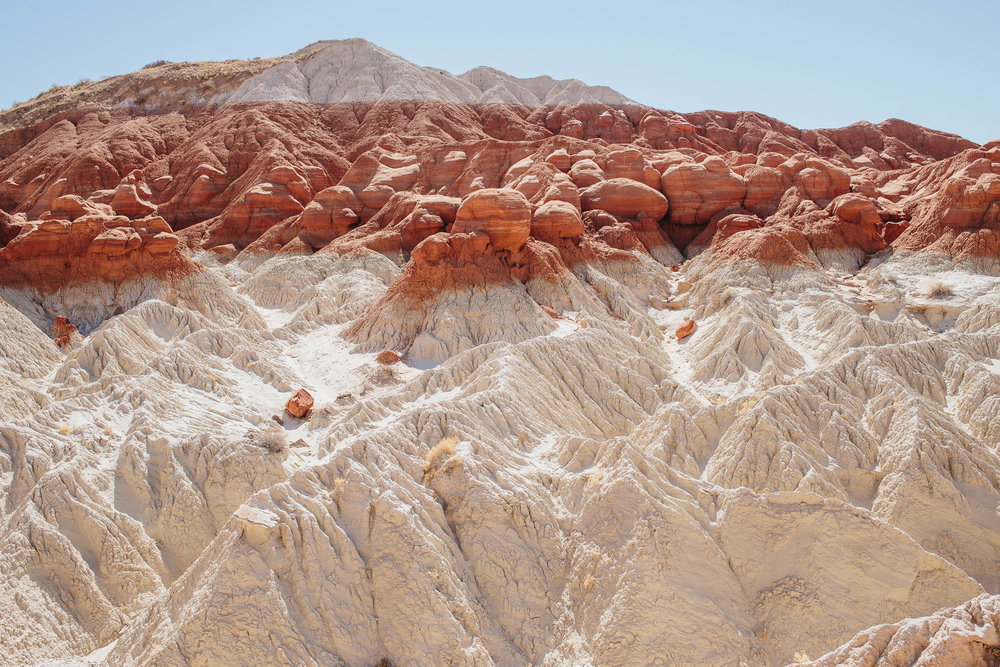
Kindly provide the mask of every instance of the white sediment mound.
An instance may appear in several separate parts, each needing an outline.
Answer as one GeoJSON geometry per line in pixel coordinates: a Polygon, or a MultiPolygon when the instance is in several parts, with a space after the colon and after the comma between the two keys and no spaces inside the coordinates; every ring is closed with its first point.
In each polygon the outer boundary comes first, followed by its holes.
{"type": "Polygon", "coordinates": [[[459,104],[517,104],[532,108],[544,105],[595,103],[614,105],[634,104],[631,100],[605,86],[589,86],[577,80],[556,80],[549,77],[518,78],[488,67],[477,67],[461,75],[454,75],[438,68],[418,66],[361,38],[338,41],[319,42],[295,54],[294,60],[282,62],[243,82],[235,92],[225,94],[214,102],[241,103],[282,100],[322,104],[414,100],[431,100],[459,104]]]}
{"type": "Polygon", "coordinates": [[[0,631],[8,664],[90,658],[99,664],[498,664],[780,664],[822,656],[815,664],[986,664],[996,657],[1000,481],[1000,279],[956,270],[931,277],[951,285],[952,295],[932,298],[904,264],[888,262],[855,275],[761,269],[742,285],[728,268],[693,263],[677,274],[651,261],[585,264],[557,282],[536,281],[439,294],[416,319],[377,309],[401,268],[382,255],[316,255],[217,269],[159,293],[148,284],[136,299],[110,303],[98,289],[37,299],[26,293],[8,293],[0,304],[0,501],[0,631]],[[41,329],[67,300],[91,307],[77,312],[86,335],[60,350],[41,329]],[[317,399],[308,421],[281,414],[285,399],[301,386],[317,399]],[[380,365],[375,353],[407,340],[404,362],[380,365]],[[678,342],[673,329],[693,314],[699,330],[678,342]],[[268,448],[263,433],[277,426],[290,446],[268,448]],[[362,319],[366,323],[350,342],[343,332],[362,319]]]}

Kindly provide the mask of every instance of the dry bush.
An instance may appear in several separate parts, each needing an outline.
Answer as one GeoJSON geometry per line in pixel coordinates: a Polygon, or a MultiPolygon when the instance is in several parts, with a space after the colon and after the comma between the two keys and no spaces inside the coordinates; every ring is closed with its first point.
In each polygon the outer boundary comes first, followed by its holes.
{"type": "Polygon", "coordinates": [[[256,438],[258,444],[273,454],[277,454],[287,451],[289,447],[285,431],[279,427],[271,427],[261,431],[256,438]]]}
{"type": "Polygon", "coordinates": [[[460,440],[456,437],[445,437],[438,442],[435,446],[430,449],[425,457],[426,463],[424,466],[424,471],[425,481],[429,481],[433,476],[435,470],[446,460],[455,455],[457,450],[456,446],[460,440]]]}
{"type": "Polygon", "coordinates": [[[425,458],[426,462],[431,466],[435,466],[440,460],[448,458],[454,455],[457,451],[456,447],[459,441],[457,437],[452,436],[443,438],[433,447],[429,451],[425,458]]]}
{"type": "Polygon", "coordinates": [[[153,67],[157,67],[168,63],[169,61],[164,60],[160,59],[162,60],[157,60],[152,62],[145,65],[142,69],[152,68],[153,67]]]}
{"type": "Polygon", "coordinates": [[[926,295],[931,298],[939,298],[948,297],[954,295],[954,291],[953,287],[937,279],[929,288],[926,295]]]}
{"type": "Polygon", "coordinates": [[[59,434],[64,435],[68,435],[73,433],[73,429],[68,425],[61,425],[58,430],[59,434]]]}
{"type": "Polygon", "coordinates": [[[388,365],[394,364],[402,361],[402,356],[396,351],[387,349],[379,353],[376,357],[376,361],[381,364],[388,365]]]}
{"type": "Polygon", "coordinates": [[[367,380],[365,384],[366,389],[373,389],[376,387],[381,387],[397,383],[399,379],[394,368],[384,365],[369,370],[366,374],[367,380]]]}

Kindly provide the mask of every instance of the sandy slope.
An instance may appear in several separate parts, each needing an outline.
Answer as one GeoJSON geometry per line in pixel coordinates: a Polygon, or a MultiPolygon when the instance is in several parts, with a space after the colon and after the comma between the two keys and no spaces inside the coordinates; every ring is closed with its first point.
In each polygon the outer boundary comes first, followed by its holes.
{"type": "MultiPolygon", "coordinates": [[[[915,275],[928,275],[922,260],[884,262],[847,278],[813,271],[762,277],[756,286],[739,286],[723,268],[700,273],[697,260],[678,273],[645,262],[618,277],[587,266],[573,278],[581,307],[534,329],[510,329],[504,304],[530,298],[524,287],[500,287],[486,294],[457,290],[446,298],[454,327],[434,331],[447,357],[385,367],[340,335],[383,292],[400,269],[381,254],[362,257],[275,257],[255,267],[232,264],[190,279],[169,302],[152,297],[101,323],[63,354],[20,313],[3,304],[6,362],[32,381],[7,380],[0,446],[4,494],[0,623],[13,664],[92,653],[108,664],[246,664],[266,656],[276,664],[501,664],[778,663],[826,653],[870,626],[922,615],[998,590],[1000,471],[997,391],[1000,387],[1000,279],[955,270],[939,277],[955,289],[951,297],[929,298],[915,275]],[[287,420],[288,453],[271,454],[254,439],[299,385],[313,390],[319,404],[310,421],[287,420]],[[661,310],[616,280],[671,287],[698,274],[695,289],[661,310]],[[668,334],[691,313],[701,328],[680,344],[668,334]],[[460,342],[469,330],[493,340],[475,346],[460,342]]],[[[31,314],[25,291],[7,290],[2,297],[31,314]]]]}

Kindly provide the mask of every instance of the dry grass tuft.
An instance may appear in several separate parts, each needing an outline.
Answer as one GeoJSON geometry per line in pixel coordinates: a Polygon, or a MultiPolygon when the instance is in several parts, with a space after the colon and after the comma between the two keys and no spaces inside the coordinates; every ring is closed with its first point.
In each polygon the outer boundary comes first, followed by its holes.
{"type": "Polygon", "coordinates": [[[438,442],[438,444],[431,448],[425,457],[424,473],[425,481],[429,481],[433,476],[435,471],[443,462],[456,454],[459,439],[456,437],[445,437],[438,442]]]}
{"type": "Polygon", "coordinates": [[[942,298],[954,295],[954,291],[953,287],[937,279],[928,289],[927,294],[928,298],[942,298]]]}
{"type": "Polygon", "coordinates": [[[459,441],[458,437],[445,437],[438,442],[435,446],[431,448],[425,458],[428,464],[433,466],[443,459],[453,456],[457,452],[456,447],[459,441]]]}
{"type": "Polygon", "coordinates": [[[365,391],[374,390],[377,387],[382,387],[398,383],[399,379],[395,369],[389,365],[383,365],[370,369],[366,374],[365,391]]]}
{"type": "Polygon", "coordinates": [[[271,427],[261,431],[258,435],[256,439],[259,445],[266,449],[273,454],[277,454],[287,451],[289,447],[285,431],[279,427],[271,427]]]}
{"type": "Polygon", "coordinates": [[[588,574],[584,582],[583,587],[585,591],[589,591],[593,588],[596,583],[596,579],[592,574],[588,574]]]}
{"type": "Polygon", "coordinates": [[[68,425],[63,425],[59,427],[58,432],[62,435],[68,435],[74,432],[72,428],[68,425]]]}
{"type": "Polygon", "coordinates": [[[110,425],[106,425],[104,428],[104,431],[107,436],[112,436],[114,435],[114,431],[110,425]]]}

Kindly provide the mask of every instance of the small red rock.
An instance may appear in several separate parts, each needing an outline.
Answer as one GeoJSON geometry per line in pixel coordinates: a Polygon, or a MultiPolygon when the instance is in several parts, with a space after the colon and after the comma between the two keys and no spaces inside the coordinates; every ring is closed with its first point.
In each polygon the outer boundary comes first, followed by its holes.
{"type": "Polygon", "coordinates": [[[689,336],[697,330],[697,323],[692,319],[686,319],[675,331],[676,338],[680,340],[689,336]]]}
{"type": "Polygon", "coordinates": [[[311,394],[304,389],[300,388],[295,392],[287,402],[285,407],[288,412],[294,416],[300,418],[306,417],[311,411],[314,404],[314,400],[311,394]]]}

